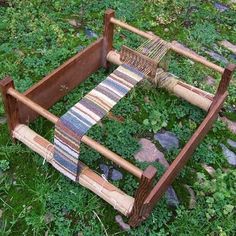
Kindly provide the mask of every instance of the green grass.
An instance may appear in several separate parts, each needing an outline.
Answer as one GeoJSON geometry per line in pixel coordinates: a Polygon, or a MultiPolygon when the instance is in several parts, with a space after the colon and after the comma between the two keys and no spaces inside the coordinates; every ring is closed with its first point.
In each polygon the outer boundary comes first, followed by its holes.
{"type": "MultiPolygon", "coordinates": [[[[43,166],[43,159],[21,144],[13,144],[9,137],[6,124],[0,126],[0,210],[4,212],[0,218],[0,235],[142,235],[235,235],[235,195],[236,171],[228,165],[221,152],[220,143],[226,143],[227,137],[236,140],[236,136],[229,132],[221,121],[217,121],[212,129],[196,151],[191,159],[173,184],[181,203],[178,209],[169,209],[164,198],[158,203],[148,220],[138,228],[126,233],[122,232],[115,222],[116,211],[102,200],[88,190],[72,182],[60,174],[45,162],[43,166]],[[188,209],[189,196],[183,184],[191,185],[196,195],[196,208],[188,209]],[[218,170],[214,177],[209,176],[201,166],[201,163],[206,163],[218,170]]],[[[0,7],[0,78],[10,74],[18,90],[24,91],[77,52],[81,46],[85,47],[95,40],[86,37],[83,29],[88,28],[101,35],[103,28],[103,15],[106,8],[116,9],[116,16],[135,26],[155,33],[170,41],[175,39],[207,57],[202,48],[212,49],[219,40],[227,39],[236,45],[236,29],[235,6],[221,14],[213,7],[213,1],[172,1],[164,0],[116,1],[56,0],[52,1],[34,0],[10,1],[10,7],[0,7]],[[76,19],[81,24],[80,28],[75,28],[68,23],[68,19],[76,19]]],[[[113,108],[112,112],[117,115],[122,115],[126,120],[123,124],[105,117],[100,125],[95,126],[89,131],[89,135],[143,169],[148,165],[144,163],[137,163],[132,156],[139,149],[138,140],[141,137],[153,138],[153,133],[163,127],[177,134],[182,148],[206,114],[193,106],[160,89],[156,89],[144,82],[134,89],[113,108]]],[[[220,76],[204,67],[172,53],[168,58],[169,70],[189,83],[213,93],[215,88],[202,84],[204,76],[212,74],[219,82],[220,76]]],[[[106,77],[109,72],[101,69],[59,102],[51,110],[55,115],[61,115],[106,77]]],[[[82,145],[81,152],[81,159],[94,170],[99,172],[98,164],[103,163],[111,164],[96,152],[82,145]]],[[[115,48],[119,49],[121,45],[138,46],[142,40],[129,32],[117,28],[114,40],[115,48]]],[[[33,129],[51,141],[53,140],[53,125],[41,118],[30,125],[33,129]]],[[[134,177],[121,170],[124,175],[124,180],[112,183],[132,195],[138,184],[134,177]]],[[[227,101],[225,114],[234,119],[231,108],[236,101],[235,77],[229,91],[230,95],[227,101]]],[[[167,160],[171,162],[181,149],[164,153],[167,160]]],[[[229,59],[231,54],[226,50],[218,46],[216,50],[229,59]]],[[[164,170],[159,164],[155,163],[159,178],[164,170]]],[[[3,107],[0,102],[0,115],[4,114],[3,107]]]]}

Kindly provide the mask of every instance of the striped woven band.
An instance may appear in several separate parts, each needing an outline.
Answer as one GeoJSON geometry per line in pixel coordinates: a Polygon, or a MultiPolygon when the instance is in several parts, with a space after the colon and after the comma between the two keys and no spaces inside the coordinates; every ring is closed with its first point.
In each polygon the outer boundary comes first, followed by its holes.
{"type": "Polygon", "coordinates": [[[82,137],[87,133],[90,128],[105,116],[118,101],[122,98],[140,81],[144,78],[144,74],[126,64],[120,66],[95,88],[91,91],[61,117],[55,127],[54,142],[55,146],[54,155],[54,167],[75,182],[82,168],[79,163],[80,143],[82,137]]]}

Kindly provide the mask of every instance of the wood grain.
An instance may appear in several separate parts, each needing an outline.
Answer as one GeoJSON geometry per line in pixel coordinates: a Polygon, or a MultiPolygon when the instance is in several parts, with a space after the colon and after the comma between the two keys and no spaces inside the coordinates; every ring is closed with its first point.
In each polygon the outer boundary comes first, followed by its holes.
{"type": "Polygon", "coordinates": [[[115,16],[115,11],[111,9],[107,9],[104,16],[104,24],[103,41],[103,52],[102,63],[103,67],[107,68],[109,67],[109,63],[107,60],[107,55],[113,48],[113,42],[114,26],[111,22],[111,18],[115,16]]]}
{"type": "MultiPolygon", "coordinates": [[[[7,77],[0,81],[0,84],[1,94],[5,110],[9,131],[12,138],[12,133],[17,124],[19,124],[19,114],[18,103],[16,99],[7,93],[8,89],[13,88],[14,90],[14,84],[13,80],[9,77],[7,77]]],[[[14,138],[13,141],[15,141],[14,138]]]]}
{"type": "Polygon", "coordinates": [[[140,184],[137,190],[136,189],[134,205],[130,216],[129,222],[128,222],[130,226],[135,227],[139,225],[146,217],[146,215],[142,215],[141,212],[144,202],[146,198],[150,192],[153,186],[153,181],[156,175],[157,170],[156,169],[156,168],[152,166],[148,166],[144,171],[140,181],[140,184]]]}
{"type": "MultiPolygon", "coordinates": [[[[77,54],[40,81],[25,92],[24,95],[44,108],[48,109],[64,96],[90,76],[90,75],[96,71],[101,67],[102,63],[101,61],[102,57],[102,49],[103,39],[101,38],[95,42],[85,49],[77,54]]],[[[38,114],[23,104],[19,102],[20,121],[27,124],[37,118],[38,114]]]]}

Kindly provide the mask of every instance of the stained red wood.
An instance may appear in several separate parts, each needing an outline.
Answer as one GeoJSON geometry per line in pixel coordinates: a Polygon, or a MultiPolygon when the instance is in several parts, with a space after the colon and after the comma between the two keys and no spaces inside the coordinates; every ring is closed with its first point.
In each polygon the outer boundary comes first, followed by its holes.
{"type": "Polygon", "coordinates": [[[219,97],[227,91],[230,81],[232,78],[234,72],[236,68],[236,65],[234,64],[229,64],[225,69],[223,74],[216,93],[214,97],[214,99],[212,103],[210,108],[208,109],[211,110],[213,108],[219,97]]]}
{"type": "Polygon", "coordinates": [[[144,170],[143,174],[140,181],[140,184],[135,194],[135,199],[134,204],[130,217],[129,222],[128,222],[130,226],[135,227],[139,225],[145,218],[145,216],[141,214],[141,210],[143,206],[145,200],[151,190],[153,185],[153,181],[156,175],[157,169],[152,166],[148,166],[146,170],[144,170]]]}
{"type": "MultiPolygon", "coordinates": [[[[7,116],[7,120],[9,131],[12,137],[12,132],[16,126],[18,123],[19,125],[19,116],[18,103],[16,99],[11,96],[7,94],[8,89],[10,88],[14,88],[14,84],[13,80],[9,77],[7,77],[0,81],[0,84],[1,94],[5,110],[6,116],[7,116]]],[[[14,138],[13,140],[15,141],[14,138]]]]}
{"type": "MultiPolygon", "coordinates": [[[[50,107],[82,82],[89,76],[100,68],[102,64],[102,51],[103,39],[101,38],[82,51],[77,54],[66,62],[61,66],[40,81],[29,89],[23,94],[41,106],[46,109],[50,108],[50,107]]],[[[38,117],[38,114],[33,111],[22,103],[19,104],[20,119],[22,123],[27,123],[33,120],[38,117]]]]}
{"type": "Polygon", "coordinates": [[[107,68],[109,67],[109,63],[106,58],[107,54],[112,50],[113,46],[112,47],[113,42],[114,26],[113,22],[112,24],[111,22],[111,18],[115,16],[115,11],[111,9],[107,9],[109,10],[106,10],[104,18],[104,24],[103,41],[103,57],[102,61],[103,67],[107,68]]]}
{"type": "Polygon", "coordinates": [[[218,98],[214,106],[207,115],[206,117],[198,128],[188,142],[184,147],[176,158],[163,175],[157,183],[151,192],[146,199],[142,210],[144,215],[148,215],[154,206],[156,202],[160,199],[167,189],[172,183],[183,167],[194,152],[196,148],[206,135],[212,126],[213,123],[217,117],[219,112],[222,107],[225,100],[227,96],[227,92],[226,92],[218,98]]]}

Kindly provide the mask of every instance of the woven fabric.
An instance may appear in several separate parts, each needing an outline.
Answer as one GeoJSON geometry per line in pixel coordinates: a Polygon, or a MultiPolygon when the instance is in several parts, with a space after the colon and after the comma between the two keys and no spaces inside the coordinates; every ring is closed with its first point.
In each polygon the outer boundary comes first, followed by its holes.
{"type": "Polygon", "coordinates": [[[81,138],[87,133],[90,128],[105,116],[118,101],[122,98],[140,81],[144,78],[144,74],[126,64],[120,66],[95,88],[84,97],[59,119],[55,127],[54,142],[55,146],[54,155],[54,165],[58,170],[71,179],[75,181],[81,169],[79,164],[80,142],[81,138]]]}

